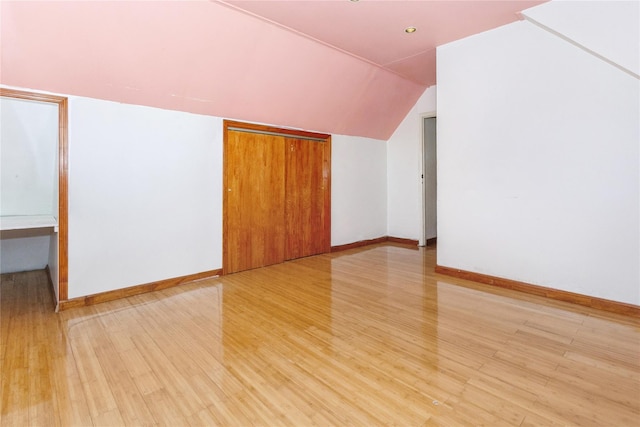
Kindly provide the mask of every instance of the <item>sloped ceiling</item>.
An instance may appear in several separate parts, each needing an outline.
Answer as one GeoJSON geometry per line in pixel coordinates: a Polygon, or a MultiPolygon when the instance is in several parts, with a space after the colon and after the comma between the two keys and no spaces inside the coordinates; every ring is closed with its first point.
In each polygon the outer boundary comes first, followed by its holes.
{"type": "Polygon", "coordinates": [[[0,84],[122,102],[331,133],[388,139],[425,89],[435,83],[435,46],[517,20],[515,13],[544,1],[450,1],[298,0],[294,1],[118,1],[96,2],[84,1],[0,2],[1,25],[0,36],[1,49],[0,84]],[[419,28],[415,34],[403,33],[407,25],[419,28]]]}

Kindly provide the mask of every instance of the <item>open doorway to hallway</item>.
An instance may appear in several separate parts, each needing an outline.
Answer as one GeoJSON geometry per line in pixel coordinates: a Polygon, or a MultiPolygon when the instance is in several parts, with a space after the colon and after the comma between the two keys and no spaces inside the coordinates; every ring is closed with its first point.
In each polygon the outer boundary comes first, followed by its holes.
{"type": "Polygon", "coordinates": [[[423,169],[422,173],[423,181],[423,237],[422,241],[424,245],[431,245],[436,243],[437,233],[437,148],[436,116],[423,118],[423,157],[422,161],[423,169]]]}

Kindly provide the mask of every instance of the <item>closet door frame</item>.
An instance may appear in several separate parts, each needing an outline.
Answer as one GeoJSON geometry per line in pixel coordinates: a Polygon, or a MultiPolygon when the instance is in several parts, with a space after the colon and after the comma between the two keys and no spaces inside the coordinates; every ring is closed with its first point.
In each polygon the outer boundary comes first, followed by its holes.
{"type": "MultiPolygon", "coordinates": [[[[57,285],[58,289],[58,301],[55,302],[58,307],[60,301],[68,300],[68,98],[59,96],[4,88],[0,88],[0,97],[26,100],[56,104],[58,107],[58,231],[57,235],[58,239],[58,281],[57,285]]],[[[57,286],[54,282],[52,286],[57,286]]]]}
{"type": "Polygon", "coordinates": [[[227,274],[224,270],[224,266],[227,265],[228,255],[227,240],[229,233],[227,220],[229,213],[227,209],[228,187],[228,177],[227,173],[229,168],[226,157],[228,136],[228,131],[241,131],[276,135],[280,135],[286,137],[310,140],[322,142],[325,144],[322,166],[322,174],[325,194],[323,206],[323,235],[321,236],[323,243],[324,253],[331,252],[331,135],[300,130],[283,128],[228,120],[224,120],[223,125],[223,243],[223,252],[223,274],[227,274]]]}

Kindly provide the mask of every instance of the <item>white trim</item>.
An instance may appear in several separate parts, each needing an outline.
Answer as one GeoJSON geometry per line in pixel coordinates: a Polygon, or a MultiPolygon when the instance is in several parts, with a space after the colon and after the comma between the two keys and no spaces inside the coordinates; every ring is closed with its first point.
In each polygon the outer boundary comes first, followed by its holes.
{"type": "Polygon", "coordinates": [[[4,231],[9,230],[36,229],[34,228],[48,228],[53,227],[57,233],[58,224],[57,219],[51,215],[21,215],[19,216],[0,216],[0,230],[4,231]]]}
{"type": "Polygon", "coordinates": [[[557,31],[526,15],[523,15],[525,20],[545,31],[556,36],[586,52],[607,63],[615,67],[637,79],[640,79],[640,75],[620,64],[613,61],[573,39],[557,31]]]}

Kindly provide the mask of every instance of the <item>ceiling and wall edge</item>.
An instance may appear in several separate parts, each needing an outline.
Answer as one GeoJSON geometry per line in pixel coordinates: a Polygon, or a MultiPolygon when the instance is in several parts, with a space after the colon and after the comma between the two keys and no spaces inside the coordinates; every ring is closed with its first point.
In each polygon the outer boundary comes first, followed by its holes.
{"type": "Polygon", "coordinates": [[[0,39],[1,45],[0,84],[99,99],[327,133],[387,140],[428,87],[436,84],[436,46],[516,21],[518,12],[547,0],[477,0],[472,2],[392,1],[241,1],[233,0],[215,1],[73,2],[55,0],[38,2],[0,1],[0,39]],[[413,25],[419,30],[408,35],[403,30],[413,25]]]}
{"type": "Polygon", "coordinates": [[[4,2],[0,3],[2,55],[0,67],[0,82],[5,85],[188,112],[330,133],[387,140],[426,88],[379,67],[216,2],[4,2]]]}

